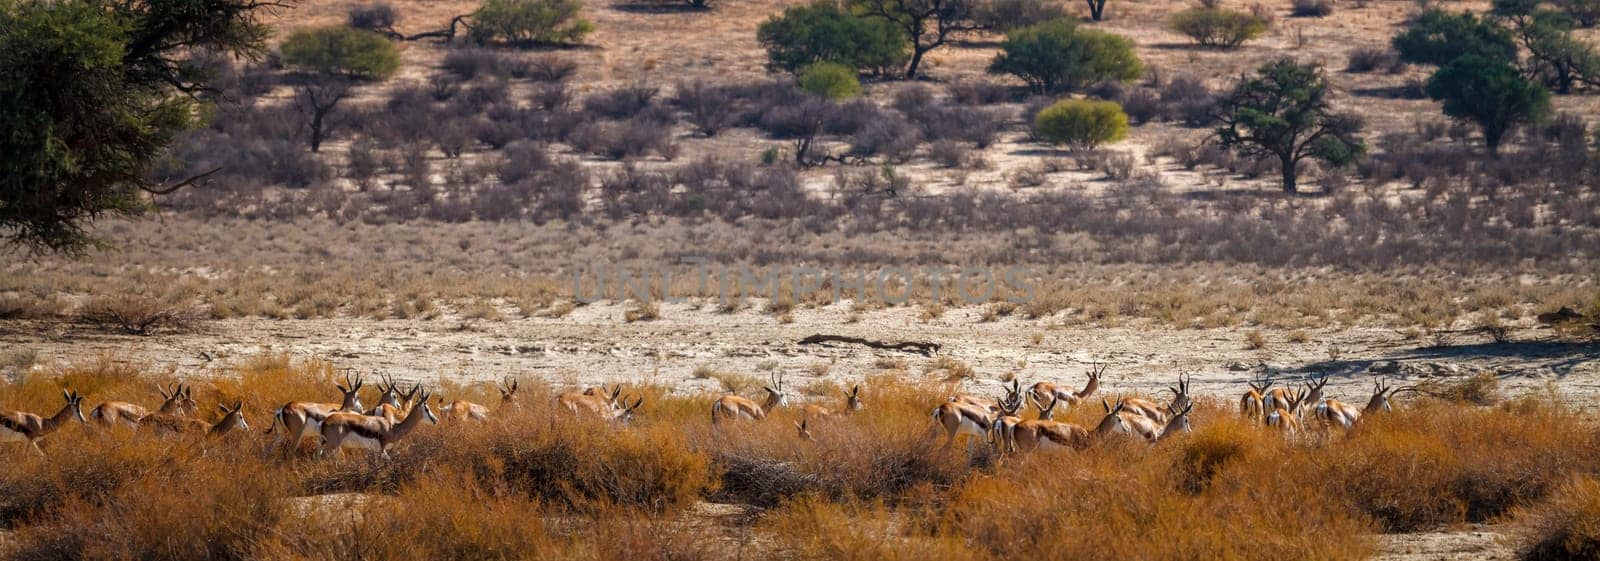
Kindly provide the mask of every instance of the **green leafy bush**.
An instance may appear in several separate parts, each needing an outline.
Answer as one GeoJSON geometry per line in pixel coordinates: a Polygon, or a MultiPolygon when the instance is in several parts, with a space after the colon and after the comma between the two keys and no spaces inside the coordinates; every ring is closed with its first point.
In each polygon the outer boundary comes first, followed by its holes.
{"type": "Polygon", "coordinates": [[[473,14],[470,38],[480,44],[499,40],[515,44],[570,44],[580,42],[585,35],[593,30],[594,25],[578,16],[583,4],[578,0],[488,0],[473,14]]]}
{"type": "Polygon", "coordinates": [[[1076,24],[1070,20],[1060,19],[1011,31],[1001,45],[1002,52],[990,63],[989,72],[1013,75],[1023,80],[1034,90],[1041,93],[1069,92],[1091,83],[1110,80],[1127,82],[1141,76],[1143,66],[1134,51],[1132,41],[1124,37],[1104,32],[1078,30],[1076,24]]]}
{"type": "Polygon", "coordinates": [[[799,86],[802,90],[815,95],[835,100],[853,97],[860,93],[860,86],[855,70],[840,64],[828,62],[819,62],[806,67],[799,76],[799,86]]]}
{"type": "Polygon", "coordinates": [[[1128,118],[1119,104],[1110,101],[1092,100],[1066,100],[1057,103],[1039,112],[1034,121],[1034,133],[1041,139],[1056,145],[1065,145],[1077,149],[1092,149],[1103,144],[1119,141],[1125,137],[1128,131],[1128,118]]]}
{"type": "Polygon", "coordinates": [[[1462,56],[1475,55],[1494,60],[1515,61],[1517,49],[1510,31],[1489,20],[1479,18],[1470,13],[1453,14],[1440,10],[1431,10],[1424,13],[1403,32],[1392,39],[1392,44],[1402,61],[1417,64],[1445,65],[1462,56]]]}
{"type": "Polygon", "coordinates": [[[344,26],[327,26],[296,31],[281,46],[284,62],[289,65],[325,74],[332,74],[361,79],[382,79],[393,75],[399,69],[400,61],[398,52],[391,42],[377,33],[344,26]]]}
{"type": "Polygon", "coordinates": [[[859,70],[883,73],[894,71],[906,61],[909,45],[903,35],[887,20],[859,17],[833,4],[819,3],[811,5],[791,7],[760,25],[756,36],[767,50],[770,69],[797,72],[811,64],[819,62],[832,62],[859,70]]]}
{"type": "Polygon", "coordinates": [[[1168,21],[1168,28],[1173,31],[1188,36],[1202,46],[1210,46],[1228,48],[1236,48],[1248,41],[1257,37],[1267,29],[1267,21],[1260,17],[1252,14],[1215,8],[1194,8],[1173,14],[1168,21]]]}

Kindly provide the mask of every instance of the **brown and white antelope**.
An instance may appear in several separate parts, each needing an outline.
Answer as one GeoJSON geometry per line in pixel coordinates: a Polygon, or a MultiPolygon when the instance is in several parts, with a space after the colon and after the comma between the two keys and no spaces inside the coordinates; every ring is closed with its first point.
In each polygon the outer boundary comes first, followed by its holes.
{"type": "Polygon", "coordinates": [[[1102,376],[1106,369],[1106,367],[1094,362],[1091,366],[1087,381],[1082,389],[1074,391],[1069,388],[1050,382],[1037,382],[1029,388],[1028,393],[1032,401],[1039,403],[1046,403],[1052,398],[1070,407],[1076,406],[1083,400],[1091,396],[1097,391],[1102,376]]]}
{"type": "Polygon", "coordinates": [[[1182,409],[1173,409],[1169,410],[1170,417],[1167,423],[1160,433],[1154,440],[1156,442],[1166,440],[1179,434],[1183,434],[1192,432],[1192,427],[1188,417],[1193,407],[1193,402],[1187,402],[1182,409]]]}
{"type": "MultiPolygon", "coordinates": [[[[445,419],[453,421],[487,421],[490,415],[490,410],[485,406],[465,400],[456,400],[446,403],[440,398],[442,406],[440,412],[444,414],[445,419]]],[[[496,388],[502,397],[498,410],[507,413],[514,411],[518,408],[517,393],[519,386],[519,381],[515,378],[507,376],[496,388]]]]}
{"type": "Polygon", "coordinates": [[[342,401],[338,403],[288,402],[274,411],[272,425],[268,432],[275,432],[274,441],[268,446],[268,450],[274,449],[286,439],[291,449],[297,448],[302,439],[319,434],[324,420],[330,415],[336,412],[363,414],[363,408],[358,394],[365,381],[359,377],[352,379],[346,374],[343,384],[335,384],[342,395],[342,401]],[[281,424],[283,432],[276,432],[281,424]]]}
{"type": "Polygon", "coordinates": [[[153,413],[142,418],[139,423],[139,428],[163,435],[178,434],[207,434],[212,437],[220,437],[235,431],[246,432],[250,430],[248,423],[242,413],[242,400],[231,407],[221,404],[217,405],[223,415],[216,423],[209,423],[200,419],[161,413],[153,413]]]}
{"type": "Polygon", "coordinates": [[[1021,419],[1012,420],[1022,406],[1021,389],[1014,383],[1013,389],[1008,390],[1006,398],[997,401],[994,405],[980,406],[963,401],[947,401],[940,404],[930,413],[936,427],[943,428],[946,436],[945,447],[953,447],[959,435],[970,435],[967,446],[970,453],[976,439],[988,439],[992,441],[996,438],[995,429],[996,423],[1006,420],[1016,422],[1021,419]]]}
{"type": "Polygon", "coordinates": [[[1270,381],[1259,382],[1246,382],[1250,388],[1240,399],[1240,414],[1247,419],[1260,422],[1266,417],[1265,405],[1263,393],[1270,385],[1270,381]]]}
{"type": "Polygon", "coordinates": [[[390,459],[388,451],[394,444],[412,431],[424,420],[432,424],[440,422],[429,404],[430,393],[425,389],[420,392],[420,401],[403,419],[397,422],[381,417],[365,415],[358,412],[339,412],[329,415],[321,425],[320,431],[323,441],[320,454],[325,455],[337,451],[342,453],[344,449],[360,449],[377,452],[385,460],[390,459]]]}
{"type": "Polygon", "coordinates": [[[573,391],[564,392],[557,396],[556,402],[559,407],[573,414],[586,414],[604,418],[610,418],[612,413],[621,407],[619,401],[623,387],[619,384],[611,389],[607,389],[602,386],[598,388],[588,388],[581,392],[573,391]]]}
{"type": "Polygon", "coordinates": [[[83,396],[74,391],[62,390],[66,404],[52,416],[46,417],[31,413],[14,411],[0,412],[0,442],[9,442],[26,443],[38,453],[44,454],[37,444],[39,440],[52,433],[68,422],[74,419],[82,424],[86,420],[81,410],[83,396]]]}
{"type": "Polygon", "coordinates": [[[410,390],[402,391],[392,382],[388,382],[386,390],[380,394],[380,403],[366,412],[367,415],[384,417],[393,420],[397,420],[405,416],[415,405],[418,393],[421,387],[421,383],[414,383],[410,390]]]}
{"type": "Polygon", "coordinates": [[[1375,377],[1373,394],[1364,408],[1358,409],[1351,405],[1330,398],[1316,405],[1313,410],[1314,416],[1326,426],[1337,426],[1347,430],[1353,428],[1363,416],[1391,410],[1390,399],[1399,391],[1415,391],[1415,386],[1397,388],[1388,386],[1375,377]]]}
{"type": "Polygon", "coordinates": [[[1106,414],[1092,431],[1076,424],[1055,421],[1048,418],[1055,405],[1051,404],[1041,410],[1041,419],[1024,421],[1008,429],[1005,438],[1005,449],[1009,452],[1023,452],[1061,450],[1081,450],[1091,445],[1097,440],[1111,435],[1131,433],[1125,424],[1128,417],[1137,416],[1125,412],[1121,401],[1114,407],[1102,399],[1106,414]]]}
{"type": "Polygon", "coordinates": [[[803,409],[803,417],[809,420],[830,419],[840,415],[848,415],[863,408],[863,404],[859,396],[859,385],[855,385],[845,396],[845,405],[843,409],[838,411],[816,404],[806,404],[803,409]]]}
{"type": "MultiPolygon", "coordinates": [[[[102,403],[91,410],[87,417],[102,427],[121,426],[136,427],[141,419],[151,413],[144,407],[127,402],[110,401],[102,403]]],[[[198,408],[192,397],[192,389],[181,382],[175,382],[169,388],[157,384],[157,390],[164,399],[157,412],[170,415],[185,416],[195,412],[198,408]]]]}
{"type": "Polygon", "coordinates": [[[1138,426],[1151,428],[1157,431],[1169,421],[1169,411],[1182,409],[1190,403],[1190,397],[1188,391],[1188,377],[1180,374],[1177,386],[1169,386],[1168,390],[1175,394],[1172,400],[1167,406],[1162,406],[1150,400],[1134,397],[1123,399],[1124,413],[1142,416],[1151,421],[1147,423],[1135,420],[1138,426]]]}
{"type": "Polygon", "coordinates": [[[736,395],[724,395],[712,404],[711,413],[711,422],[714,427],[724,420],[736,420],[740,419],[757,420],[764,419],[769,411],[787,405],[788,399],[783,387],[783,380],[781,374],[774,377],[769,375],[769,385],[764,386],[767,396],[765,402],[759,405],[749,399],[736,395]]]}
{"type": "Polygon", "coordinates": [[[1293,436],[1303,431],[1301,408],[1304,404],[1310,390],[1303,388],[1285,392],[1271,401],[1276,407],[1266,415],[1264,422],[1266,426],[1275,428],[1287,436],[1293,436]]]}

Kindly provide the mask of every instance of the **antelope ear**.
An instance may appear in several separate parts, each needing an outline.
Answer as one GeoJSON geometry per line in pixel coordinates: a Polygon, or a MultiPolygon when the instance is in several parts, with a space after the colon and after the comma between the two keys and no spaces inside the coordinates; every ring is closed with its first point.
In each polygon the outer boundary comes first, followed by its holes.
{"type": "Polygon", "coordinates": [[[64,399],[70,402],[73,398],[72,394],[65,387],[62,391],[64,399]]]}

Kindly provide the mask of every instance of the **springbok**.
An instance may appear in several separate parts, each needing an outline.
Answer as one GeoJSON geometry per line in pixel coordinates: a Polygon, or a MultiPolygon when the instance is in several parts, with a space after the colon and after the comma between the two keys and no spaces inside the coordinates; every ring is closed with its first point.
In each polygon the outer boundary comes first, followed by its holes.
{"type": "Polygon", "coordinates": [[[343,395],[341,403],[288,402],[274,411],[272,425],[268,430],[275,434],[274,439],[268,447],[270,451],[287,439],[291,448],[297,447],[304,438],[319,434],[324,419],[336,412],[362,413],[364,409],[358,395],[365,382],[359,377],[353,379],[347,374],[343,383],[335,385],[343,395]],[[283,426],[283,432],[276,432],[279,425],[283,426]]]}
{"type": "Polygon", "coordinates": [[[759,420],[765,418],[768,411],[787,405],[789,397],[784,393],[782,375],[769,376],[770,385],[764,386],[767,396],[764,404],[758,405],[751,400],[737,395],[725,395],[714,402],[711,409],[711,422],[714,427],[723,419],[735,420],[740,419],[759,420]]]}
{"type": "Polygon", "coordinates": [[[1351,405],[1330,398],[1314,406],[1313,415],[1325,425],[1337,425],[1346,430],[1353,428],[1364,415],[1391,410],[1389,400],[1400,391],[1415,391],[1415,386],[1396,388],[1387,386],[1379,379],[1374,378],[1374,393],[1364,408],[1358,409],[1351,405]]]}
{"type": "MultiPolygon", "coordinates": [[[[482,422],[487,420],[491,412],[486,406],[463,400],[455,400],[446,404],[441,396],[441,411],[447,420],[456,421],[464,421],[469,420],[482,422]]],[[[516,396],[519,385],[518,379],[507,376],[496,388],[502,396],[499,410],[508,412],[513,411],[517,408],[516,396]]]]}
{"type": "Polygon", "coordinates": [[[429,403],[430,394],[426,389],[420,391],[420,401],[401,421],[397,422],[381,417],[368,416],[355,412],[339,412],[329,415],[322,424],[320,432],[323,439],[321,454],[325,455],[337,451],[341,453],[347,448],[363,449],[377,452],[385,460],[391,459],[387,451],[395,443],[410,433],[425,418],[431,425],[439,422],[429,403]]]}
{"type": "Polygon", "coordinates": [[[421,383],[414,383],[412,388],[407,391],[401,391],[397,389],[398,385],[389,381],[387,390],[381,394],[379,404],[365,413],[370,416],[378,416],[390,419],[392,421],[397,420],[405,416],[411,408],[415,406],[417,395],[421,387],[421,383]]]}
{"type": "Polygon", "coordinates": [[[249,426],[242,413],[242,400],[230,408],[222,403],[217,406],[224,416],[215,423],[208,423],[200,419],[160,413],[154,413],[142,418],[139,423],[140,428],[153,431],[157,434],[167,435],[172,434],[197,434],[204,433],[214,437],[221,437],[235,430],[243,432],[249,431],[249,426]]]}
{"type": "Polygon", "coordinates": [[[74,419],[81,423],[86,421],[81,409],[83,396],[74,391],[64,390],[63,395],[66,403],[54,416],[46,417],[31,413],[14,411],[0,412],[0,442],[25,442],[43,456],[43,451],[38,445],[38,441],[61,427],[64,423],[74,419]]]}
{"type": "Polygon", "coordinates": [[[1174,394],[1172,401],[1165,407],[1159,405],[1152,401],[1136,397],[1123,399],[1124,413],[1142,416],[1148,419],[1150,423],[1135,422],[1145,427],[1151,427],[1157,431],[1169,421],[1169,411],[1182,409],[1190,403],[1190,399],[1188,391],[1188,376],[1180,374],[1178,384],[1167,388],[1174,394]]]}
{"type": "Polygon", "coordinates": [[[1032,401],[1039,403],[1043,403],[1052,398],[1070,407],[1075,406],[1083,400],[1093,395],[1097,390],[1102,376],[1107,368],[1097,363],[1092,363],[1087,382],[1081,390],[1074,391],[1051,382],[1039,382],[1032,385],[1028,391],[1032,401]]]}
{"type": "Polygon", "coordinates": [[[848,415],[863,408],[863,405],[859,397],[859,385],[855,385],[845,396],[845,407],[839,411],[835,411],[823,406],[815,404],[805,404],[803,417],[808,420],[831,419],[838,415],[848,415]]]}
{"type": "Polygon", "coordinates": [[[1182,409],[1169,409],[1169,420],[1158,436],[1154,440],[1154,442],[1160,442],[1181,433],[1187,433],[1192,432],[1192,427],[1188,417],[1193,407],[1193,402],[1187,402],[1182,409]]]}
{"type": "Polygon", "coordinates": [[[1280,397],[1272,401],[1276,406],[1274,410],[1267,414],[1264,421],[1266,426],[1277,428],[1281,432],[1287,436],[1293,436],[1302,431],[1301,415],[1300,410],[1308,395],[1309,389],[1302,388],[1297,390],[1288,390],[1280,397]]]}
{"type": "Polygon", "coordinates": [[[557,396],[556,402],[559,407],[573,414],[588,414],[601,417],[609,417],[620,408],[619,401],[623,387],[619,384],[608,390],[602,386],[598,388],[588,388],[581,392],[572,391],[564,392],[557,396]]]}
{"type": "MultiPolygon", "coordinates": [[[[136,428],[140,419],[151,413],[144,407],[127,402],[109,401],[100,404],[91,410],[88,417],[99,425],[107,427],[121,425],[136,428]]],[[[180,382],[176,382],[169,387],[155,386],[164,400],[157,412],[171,415],[184,416],[195,412],[198,408],[192,397],[192,389],[180,382]]]]}
{"type": "Polygon", "coordinates": [[[935,426],[943,428],[946,435],[945,447],[949,448],[954,446],[956,440],[962,433],[974,438],[968,440],[967,449],[971,451],[974,439],[985,438],[992,440],[996,438],[995,429],[996,423],[1015,417],[1022,404],[1020,391],[1008,391],[1007,397],[989,406],[977,406],[966,402],[948,401],[939,404],[931,413],[935,426]]]}
{"type": "MultiPolygon", "coordinates": [[[[1115,408],[1102,400],[1107,412],[1094,429],[1090,430],[1076,424],[1054,421],[1046,418],[1024,421],[1009,429],[1005,435],[1006,449],[1011,452],[1047,451],[1061,449],[1081,450],[1091,445],[1095,440],[1115,434],[1128,434],[1129,430],[1126,426],[1126,419],[1132,415],[1125,412],[1121,401],[1115,408]]],[[[1041,411],[1042,416],[1055,407],[1054,402],[1041,411]]]]}
{"type": "Polygon", "coordinates": [[[1246,382],[1250,388],[1240,399],[1240,414],[1247,419],[1259,422],[1265,418],[1265,406],[1263,393],[1270,384],[1270,380],[1259,383],[1253,382],[1246,382]]]}

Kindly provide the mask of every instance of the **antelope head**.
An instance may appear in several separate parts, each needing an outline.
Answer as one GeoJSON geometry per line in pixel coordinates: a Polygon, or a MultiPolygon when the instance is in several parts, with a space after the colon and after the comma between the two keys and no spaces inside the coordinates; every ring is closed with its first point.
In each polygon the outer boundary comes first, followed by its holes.
{"type": "Polygon", "coordinates": [[[377,386],[379,393],[379,405],[388,405],[398,408],[402,407],[399,397],[400,393],[395,383],[389,375],[385,374],[381,374],[377,386]]]}
{"type": "Polygon", "coordinates": [[[1306,387],[1308,391],[1308,395],[1304,403],[1313,405],[1322,401],[1324,396],[1324,389],[1329,379],[1325,376],[1319,379],[1315,378],[1311,379],[1306,382],[1306,387]]]}
{"type": "Polygon", "coordinates": [[[1088,375],[1088,379],[1083,389],[1076,393],[1080,399],[1089,397],[1097,390],[1103,375],[1107,370],[1109,366],[1101,363],[1091,363],[1091,369],[1088,375]]]}
{"type": "Polygon", "coordinates": [[[1391,410],[1390,399],[1400,391],[1415,391],[1415,386],[1399,387],[1393,387],[1386,384],[1380,379],[1376,378],[1374,381],[1375,385],[1374,392],[1363,412],[1370,413],[1391,410]]]}
{"type": "Polygon", "coordinates": [[[643,400],[642,396],[635,399],[632,405],[626,405],[626,398],[622,402],[625,407],[619,407],[614,413],[614,419],[623,424],[630,424],[634,417],[636,411],[642,404],[643,400]]]}
{"type": "MultiPolygon", "coordinates": [[[[510,376],[506,376],[501,383],[498,389],[502,397],[501,407],[516,406],[516,395],[519,385],[519,380],[510,376]]],[[[616,390],[620,392],[620,384],[616,390]]],[[[615,394],[611,397],[615,400],[615,394]]]]}
{"type": "Polygon", "coordinates": [[[1252,393],[1253,393],[1258,397],[1263,396],[1267,391],[1271,384],[1271,380],[1262,380],[1258,382],[1256,381],[1247,382],[1247,384],[1250,388],[1252,393]]]}
{"type": "Polygon", "coordinates": [[[163,398],[163,402],[158,411],[178,415],[185,415],[197,411],[198,407],[192,396],[192,389],[181,382],[176,382],[166,387],[156,386],[163,398]]]}
{"type": "Polygon", "coordinates": [[[1168,408],[1170,410],[1184,409],[1191,405],[1191,401],[1189,391],[1189,382],[1190,378],[1186,375],[1180,374],[1177,385],[1167,388],[1174,393],[1174,397],[1168,408]]]}
{"type": "Polygon", "coordinates": [[[774,375],[769,375],[769,385],[764,386],[765,391],[768,392],[768,405],[764,408],[769,409],[774,407],[785,406],[789,403],[783,387],[783,378],[782,374],[776,374],[774,375]]]}
{"type": "Polygon", "coordinates": [[[242,413],[242,401],[237,401],[232,407],[222,404],[218,404],[218,408],[224,415],[222,419],[214,425],[211,432],[214,434],[219,434],[231,431],[237,431],[248,432],[250,428],[242,413]]]}
{"type": "MultiPolygon", "coordinates": [[[[427,390],[421,388],[417,407],[421,407],[425,419],[431,424],[439,424],[439,419],[435,414],[430,404],[430,398],[433,395],[427,390]]],[[[415,415],[414,409],[410,414],[415,415]]]]}
{"type": "Polygon", "coordinates": [[[63,389],[63,395],[66,402],[66,407],[70,408],[75,419],[80,423],[86,423],[86,420],[81,410],[82,404],[84,400],[84,396],[74,390],[70,390],[63,389]]]}
{"type": "Polygon", "coordinates": [[[859,385],[855,385],[846,396],[847,400],[847,411],[858,411],[862,409],[863,405],[859,395],[859,385]]]}
{"type": "Polygon", "coordinates": [[[1051,395],[1047,405],[1042,405],[1030,395],[1028,398],[1039,412],[1038,420],[1053,420],[1053,411],[1059,403],[1058,397],[1051,395]]]}
{"type": "Polygon", "coordinates": [[[1169,416],[1169,420],[1158,437],[1158,440],[1166,438],[1179,433],[1188,433],[1192,432],[1192,428],[1188,415],[1192,411],[1193,403],[1189,402],[1180,409],[1169,406],[1167,409],[1169,416]]]}
{"type": "Polygon", "coordinates": [[[1125,404],[1120,398],[1114,408],[1107,399],[1102,398],[1102,404],[1106,413],[1094,430],[1094,434],[1101,435],[1116,433],[1126,433],[1130,432],[1120,414],[1124,408],[1125,404]]]}
{"type": "Polygon", "coordinates": [[[348,373],[345,374],[343,383],[335,384],[342,394],[341,410],[350,411],[362,411],[364,408],[358,394],[360,390],[364,385],[364,380],[358,376],[352,379],[348,373]]]}

